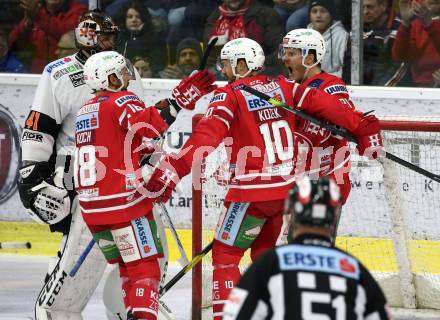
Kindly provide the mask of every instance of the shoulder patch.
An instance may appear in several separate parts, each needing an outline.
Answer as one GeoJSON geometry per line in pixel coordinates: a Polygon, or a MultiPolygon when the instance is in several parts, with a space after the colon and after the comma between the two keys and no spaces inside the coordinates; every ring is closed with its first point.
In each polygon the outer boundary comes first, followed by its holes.
{"type": "Polygon", "coordinates": [[[74,73],[70,75],[69,76],[69,77],[71,81],[73,86],[76,87],[84,85],[85,83],[83,75],[83,71],[79,71],[81,72],[74,73]]]}
{"type": "Polygon", "coordinates": [[[134,95],[124,95],[115,100],[115,102],[119,107],[123,105],[125,103],[129,101],[141,101],[138,96],[134,95]]]}
{"type": "Polygon", "coordinates": [[[53,77],[56,80],[60,78],[64,75],[78,71],[83,69],[82,65],[81,65],[78,63],[73,63],[75,64],[71,64],[54,72],[53,77]]]}
{"type": "Polygon", "coordinates": [[[322,84],[325,81],[322,79],[315,79],[309,83],[308,87],[310,87],[314,88],[319,89],[319,88],[322,84]]]}
{"type": "Polygon", "coordinates": [[[348,94],[348,91],[345,85],[337,84],[339,85],[333,85],[326,88],[324,90],[326,93],[331,94],[344,93],[348,94]]]}
{"type": "Polygon", "coordinates": [[[81,115],[94,112],[98,112],[99,110],[99,103],[94,103],[92,104],[87,104],[80,108],[77,115],[81,115]]]}
{"type": "Polygon", "coordinates": [[[360,279],[360,267],[358,261],[347,253],[341,252],[335,249],[316,246],[302,245],[289,245],[276,248],[280,270],[304,270],[336,274],[349,278],[356,279],[360,279]]]}
{"type": "Polygon", "coordinates": [[[215,95],[211,98],[211,99],[209,103],[211,103],[221,101],[225,101],[226,97],[226,93],[220,93],[215,95]]]}
{"type": "Polygon", "coordinates": [[[66,58],[59,59],[46,66],[45,70],[47,71],[45,72],[51,73],[53,69],[60,66],[72,61],[73,60],[69,57],[64,57],[66,58]]]}

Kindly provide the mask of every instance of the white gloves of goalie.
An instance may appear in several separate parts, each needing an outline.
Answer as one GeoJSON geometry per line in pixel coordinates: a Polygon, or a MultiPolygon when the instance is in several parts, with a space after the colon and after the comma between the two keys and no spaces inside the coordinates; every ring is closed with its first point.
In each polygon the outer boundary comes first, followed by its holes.
{"type": "MultiPolygon", "coordinates": [[[[37,193],[32,203],[32,208],[27,210],[34,220],[39,223],[52,225],[59,222],[70,214],[71,205],[71,201],[69,197],[68,192],[64,187],[62,179],[63,179],[63,168],[58,168],[52,176],[49,182],[44,180],[40,183],[30,189],[30,193],[37,193]]],[[[20,174],[24,174],[26,173],[21,171],[27,168],[25,168],[20,170],[20,174]]]]}

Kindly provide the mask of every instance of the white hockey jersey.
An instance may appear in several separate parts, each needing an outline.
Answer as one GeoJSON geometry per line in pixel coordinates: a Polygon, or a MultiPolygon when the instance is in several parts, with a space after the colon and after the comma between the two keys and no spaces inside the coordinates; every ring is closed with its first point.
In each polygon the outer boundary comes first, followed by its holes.
{"type": "MultiPolygon", "coordinates": [[[[85,62],[80,53],[69,56],[56,60],[46,66],[37,87],[29,115],[26,121],[21,140],[22,156],[22,161],[31,161],[35,162],[48,161],[55,150],[58,155],[74,155],[75,137],[74,127],[76,114],[85,102],[93,97],[92,91],[85,83],[83,79],[83,66],[85,62]]],[[[129,90],[143,98],[143,89],[139,74],[136,71],[136,80],[130,82],[129,90]]]]}

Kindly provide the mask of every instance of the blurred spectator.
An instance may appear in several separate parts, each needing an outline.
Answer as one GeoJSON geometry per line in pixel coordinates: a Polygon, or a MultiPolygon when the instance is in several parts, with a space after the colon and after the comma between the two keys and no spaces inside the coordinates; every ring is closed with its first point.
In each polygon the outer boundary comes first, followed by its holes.
{"type": "Polygon", "coordinates": [[[20,0],[20,5],[24,11],[24,18],[12,30],[9,36],[10,46],[19,51],[21,44],[32,43],[32,64],[31,71],[34,73],[41,73],[45,65],[51,61],[56,59],[56,50],[57,44],[61,36],[68,31],[75,29],[79,16],[88,8],[72,0],[46,0],[41,2],[38,0],[20,0]]]}
{"type": "Polygon", "coordinates": [[[177,47],[176,58],[177,64],[167,66],[160,74],[160,78],[177,79],[181,79],[189,75],[192,71],[197,69],[201,61],[202,55],[202,49],[200,43],[196,40],[192,38],[186,38],[179,42],[177,47]]]}
{"type": "Polygon", "coordinates": [[[175,47],[178,42],[181,38],[179,38],[181,35],[180,29],[181,30],[185,15],[186,8],[190,1],[188,0],[175,0],[171,2],[171,7],[169,8],[168,17],[167,22],[168,20],[168,30],[167,43],[172,46],[175,47]]]}
{"type": "Polygon", "coordinates": [[[286,33],[294,29],[305,28],[309,22],[309,20],[307,0],[273,0],[274,4],[274,8],[280,16],[285,26],[286,33]]]}
{"type": "Polygon", "coordinates": [[[58,43],[58,45],[56,51],[57,57],[60,58],[68,56],[74,54],[78,49],[76,48],[75,41],[75,35],[73,30],[71,30],[62,35],[58,43]]]}
{"type": "MultiPolygon", "coordinates": [[[[409,84],[410,78],[406,73],[407,68],[405,64],[393,61],[392,56],[392,49],[396,34],[397,29],[400,23],[396,18],[392,8],[389,7],[387,0],[364,0],[363,9],[364,22],[363,39],[363,84],[367,85],[388,86],[392,86],[409,84]]],[[[343,77],[346,82],[350,83],[351,73],[350,51],[347,52],[345,63],[344,75],[343,77]]]]}
{"type": "Polygon", "coordinates": [[[217,8],[208,18],[204,34],[205,44],[213,37],[218,37],[217,48],[218,53],[222,46],[230,40],[242,37],[247,37],[256,41],[262,46],[266,56],[266,74],[278,74],[282,72],[279,66],[279,61],[277,58],[279,44],[281,41],[284,33],[281,19],[274,9],[261,5],[257,1],[247,0],[224,0],[222,5],[217,8]]]}
{"type": "Polygon", "coordinates": [[[26,72],[24,65],[19,61],[15,55],[8,50],[8,38],[5,32],[0,30],[0,72],[21,73],[26,72]]]}
{"type": "Polygon", "coordinates": [[[187,37],[192,37],[201,42],[203,42],[203,36],[206,23],[208,16],[223,2],[220,0],[191,0],[186,7],[184,14],[184,19],[182,23],[182,27],[180,31],[176,36],[180,39],[187,37]]]}
{"type": "Polygon", "coordinates": [[[153,73],[151,67],[151,59],[147,57],[137,56],[135,56],[131,61],[136,69],[139,73],[142,79],[143,78],[151,78],[153,77],[153,73]]]}
{"type": "Polygon", "coordinates": [[[440,12],[440,0],[420,0],[415,1],[407,0],[400,0],[399,5],[402,22],[398,29],[397,35],[392,50],[393,59],[397,61],[404,61],[409,64],[414,84],[421,86],[431,86],[434,84],[433,73],[440,68],[440,22],[439,18],[440,12]]]}
{"type": "Polygon", "coordinates": [[[15,0],[2,0],[0,3],[0,15],[1,29],[9,32],[23,17],[23,11],[18,4],[19,1],[15,0]]]}
{"type": "Polygon", "coordinates": [[[120,38],[118,42],[118,51],[131,60],[134,56],[150,56],[154,73],[160,70],[165,66],[166,55],[165,42],[165,33],[158,33],[154,31],[152,19],[149,10],[144,6],[142,2],[138,0],[135,0],[122,7],[121,13],[117,19],[117,23],[121,27],[120,38]]]}
{"type": "Polygon", "coordinates": [[[434,70],[433,77],[433,87],[440,87],[440,68],[435,71],[434,70]]]}
{"type": "Polygon", "coordinates": [[[313,29],[321,33],[325,41],[326,49],[326,53],[321,63],[321,68],[326,72],[342,78],[344,58],[345,52],[346,52],[349,35],[340,21],[336,21],[334,18],[335,14],[335,6],[333,0],[312,0],[309,6],[310,10],[310,19],[311,23],[308,26],[309,29],[313,29]]]}

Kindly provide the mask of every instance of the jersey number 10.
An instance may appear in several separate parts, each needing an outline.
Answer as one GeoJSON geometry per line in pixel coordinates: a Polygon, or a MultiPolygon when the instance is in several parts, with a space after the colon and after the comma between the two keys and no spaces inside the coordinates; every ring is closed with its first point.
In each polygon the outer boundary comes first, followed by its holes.
{"type": "Polygon", "coordinates": [[[289,160],[293,158],[293,154],[294,150],[293,145],[293,137],[291,129],[287,121],[285,120],[279,120],[271,123],[272,124],[266,123],[261,124],[259,128],[264,140],[266,152],[268,159],[268,163],[271,164],[278,162],[276,156],[278,156],[278,160],[283,161],[289,160]],[[283,146],[283,141],[281,132],[283,129],[286,139],[287,146],[283,146]]]}

